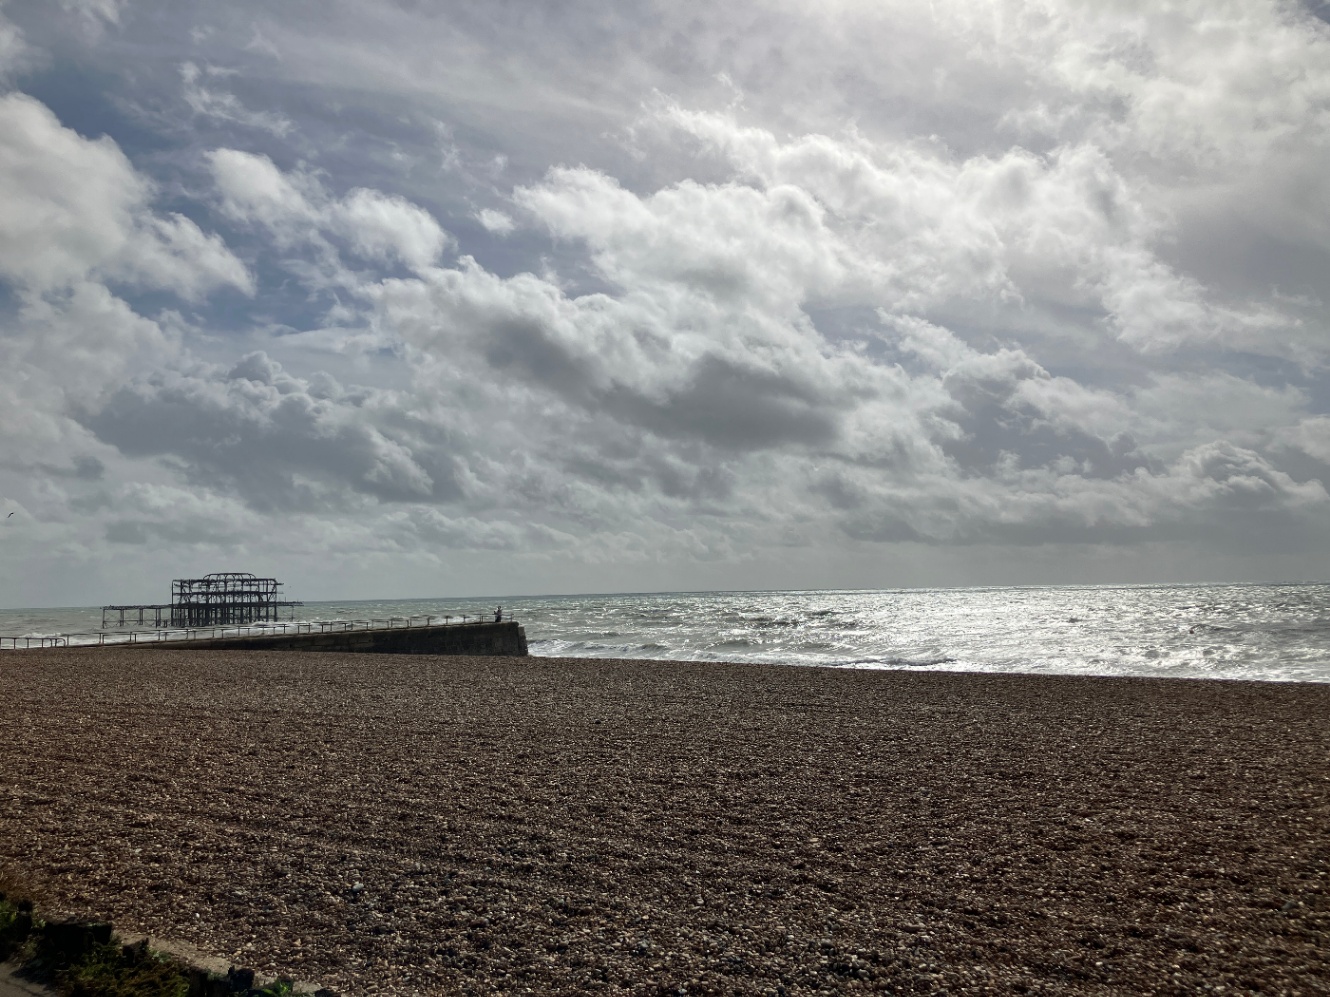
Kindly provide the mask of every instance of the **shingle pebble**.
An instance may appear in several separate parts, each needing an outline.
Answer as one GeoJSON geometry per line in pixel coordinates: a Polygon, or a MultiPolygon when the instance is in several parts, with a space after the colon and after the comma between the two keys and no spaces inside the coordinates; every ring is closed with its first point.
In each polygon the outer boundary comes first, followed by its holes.
{"type": "Polygon", "coordinates": [[[640,994],[1286,992],[1330,992],[1330,686],[866,671],[650,662],[105,649],[0,654],[0,858],[42,880],[52,909],[183,942],[262,972],[314,979],[348,995],[623,992],[640,994]]]}

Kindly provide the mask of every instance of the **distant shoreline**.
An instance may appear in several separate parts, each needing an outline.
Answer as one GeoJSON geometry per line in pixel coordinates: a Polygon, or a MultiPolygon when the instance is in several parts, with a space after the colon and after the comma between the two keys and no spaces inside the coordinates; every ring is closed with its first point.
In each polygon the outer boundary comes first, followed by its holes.
{"type": "MultiPolygon", "coordinates": [[[[1302,579],[1289,581],[1251,580],[1239,581],[1115,582],[1020,583],[977,585],[935,585],[838,588],[750,589],[699,589],[485,595],[463,596],[442,596],[378,597],[306,600],[305,605],[379,605],[397,603],[425,603],[451,605],[478,602],[484,605],[519,603],[526,600],[745,595],[856,594],[984,591],[1093,590],[1211,589],[1216,588],[1268,587],[1291,588],[1330,585],[1330,579],[1302,579]]],[[[0,613],[64,611],[100,611],[101,603],[92,603],[85,605],[0,607],[0,613]]]]}
{"type": "MultiPolygon", "coordinates": [[[[581,662],[587,664],[605,664],[794,669],[809,669],[842,672],[928,674],[934,675],[1007,677],[1032,679],[1176,683],[1192,684],[1302,686],[1325,689],[1330,687],[1330,680],[1304,680],[1280,677],[1252,678],[1238,676],[1152,675],[1113,675],[1071,672],[1004,671],[941,667],[947,663],[881,665],[808,661],[758,661],[752,660],[550,655],[534,650],[524,657],[537,661],[581,662]]],[[[134,644],[75,644],[64,647],[45,647],[17,648],[24,654],[48,654],[62,652],[118,652],[135,650],[134,644]]],[[[148,649],[177,650],[164,641],[163,645],[147,644],[148,649]]],[[[189,642],[180,641],[187,646],[178,649],[181,654],[199,650],[189,642]]],[[[0,662],[9,656],[10,649],[5,646],[0,662]]],[[[199,651],[205,654],[222,653],[217,651],[199,651]]]]}

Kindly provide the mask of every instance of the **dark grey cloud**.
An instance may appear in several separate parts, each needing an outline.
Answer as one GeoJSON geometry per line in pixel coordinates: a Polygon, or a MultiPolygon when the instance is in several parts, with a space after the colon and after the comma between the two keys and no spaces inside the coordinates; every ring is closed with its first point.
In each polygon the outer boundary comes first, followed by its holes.
{"type": "Polygon", "coordinates": [[[519,378],[555,393],[581,407],[626,419],[666,438],[695,438],[720,447],[744,450],[793,444],[816,445],[830,442],[835,436],[836,417],[834,400],[819,396],[798,381],[714,355],[702,356],[684,370],[681,385],[663,390],[663,397],[644,395],[621,383],[598,384],[595,370],[531,318],[500,319],[484,330],[484,359],[499,376],[519,378]]]}
{"type": "Polygon", "coordinates": [[[939,440],[940,447],[966,475],[990,476],[1004,460],[1014,459],[1020,468],[1046,468],[1062,466],[1085,478],[1116,478],[1143,469],[1159,472],[1163,464],[1144,455],[1132,435],[1123,429],[1106,439],[1085,430],[1056,411],[1049,412],[1020,394],[1022,382],[1049,380],[1050,374],[1024,355],[1006,353],[987,358],[984,364],[971,364],[946,372],[940,383],[954,404],[944,407],[940,413],[956,427],[956,435],[939,440]]]}
{"type": "Polygon", "coordinates": [[[343,507],[346,493],[370,496],[388,502],[414,501],[439,502],[457,499],[460,492],[448,457],[435,451],[419,461],[409,446],[382,433],[373,423],[385,400],[375,392],[346,392],[327,376],[313,383],[288,375],[262,352],[248,354],[228,370],[201,366],[177,372],[160,372],[126,385],[97,410],[81,413],[81,422],[100,439],[128,455],[162,457],[178,464],[189,480],[204,486],[237,492],[258,509],[343,507]]]}
{"type": "Polygon", "coordinates": [[[836,436],[836,400],[819,394],[795,378],[747,366],[720,356],[704,356],[694,364],[683,387],[662,402],[622,395],[607,397],[604,407],[610,412],[628,414],[642,425],[665,437],[696,437],[719,447],[744,451],[784,445],[814,446],[830,444],[836,436]]]}

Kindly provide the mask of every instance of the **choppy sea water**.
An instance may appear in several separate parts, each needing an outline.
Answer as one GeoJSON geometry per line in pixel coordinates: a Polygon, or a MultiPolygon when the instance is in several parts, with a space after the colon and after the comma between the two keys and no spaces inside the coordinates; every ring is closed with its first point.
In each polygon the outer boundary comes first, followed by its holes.
{"type": "MultiPolygon", "coordinates": [[[[1181,677],[1330,682],[1330,584],[1274,585],[1067,587],[640,594],[310,603],[295,612],[306,621],[491,614],[499,601],[506,617],[522,622],[534,655],[732,661],[833,667],[1181,677]]],[[[0,636],[92,633],[101,629],[98,608],[0,610],[0,636]]]]}

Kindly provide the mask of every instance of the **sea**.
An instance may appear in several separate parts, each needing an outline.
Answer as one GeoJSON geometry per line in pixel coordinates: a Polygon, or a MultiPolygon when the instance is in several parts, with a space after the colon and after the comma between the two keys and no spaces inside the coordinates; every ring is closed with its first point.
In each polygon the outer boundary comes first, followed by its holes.
{"type": "MultiPolygon", "coordinates": [[[[532,655],[765,663],[785,666],[1330,682],[1330,584],[1297,584],[1090,586],[660,593],[311,602],[294,610],[296,620],[319,621],[492,618],[496,607],[524,626],[532,655]]],[[[0,638],[70,635],[70,644],[98,641],[103,617],[98,607],[0,610],[0,638]]]]}

